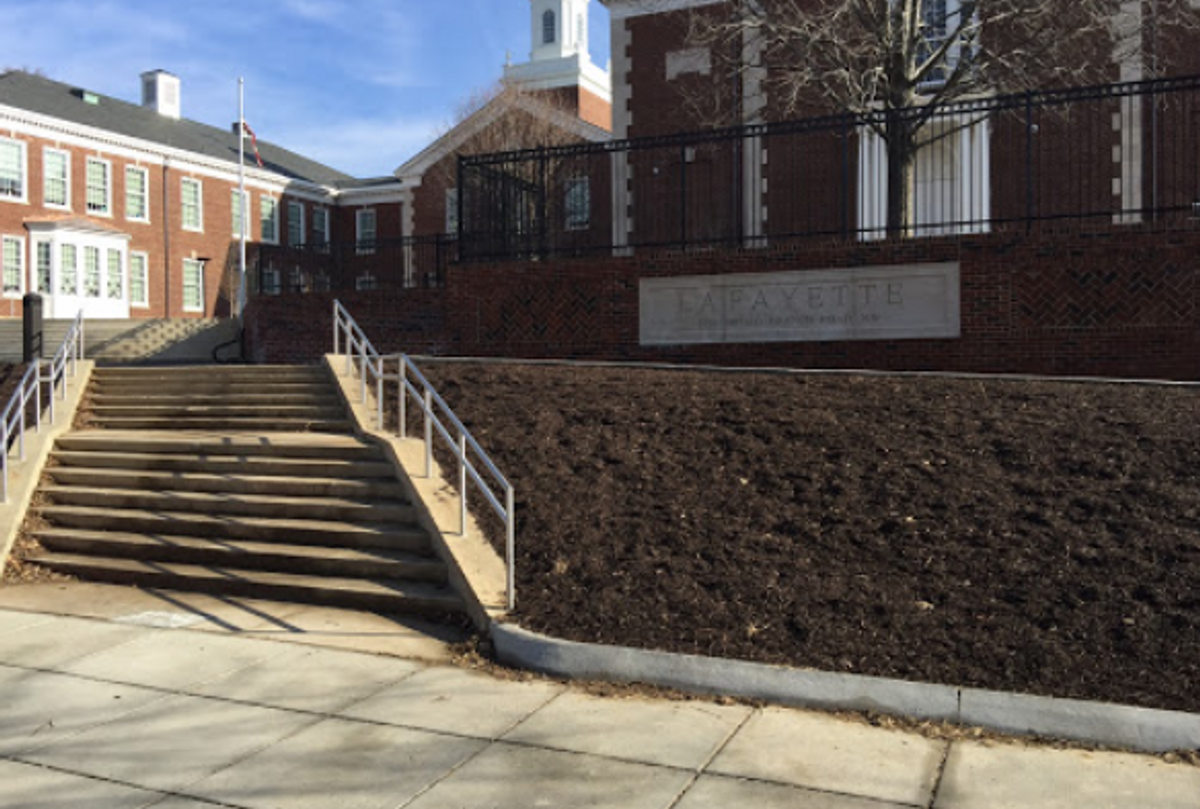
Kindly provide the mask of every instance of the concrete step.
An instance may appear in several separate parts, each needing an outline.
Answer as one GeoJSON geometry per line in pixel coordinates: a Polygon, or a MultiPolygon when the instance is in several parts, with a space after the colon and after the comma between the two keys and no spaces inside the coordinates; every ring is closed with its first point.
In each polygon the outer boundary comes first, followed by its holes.
{"type": "Polygon", "coordinates": [[[198,473],[181,473],[73,467],[51,467],[45,472],[56,484],[80,487],[146,490],[157,492],[177,491],[305,497],[378,498],[404,501],[406,492],[398,482],[379,482],[357,479],[221,475],[198,473]]]}
{"type": "Polygon", "coordinates": [[[188,418],[185,423],[178,418],[166,417],[110,417],[94,420],[94,425],[113,429],[130,430],[140,429],[160,431],[169,429],[197,431],[264,432],[276,429],[286,432],[310,431],[317,432],[348,433],[353,428],[348,420],[292,418],[272,418],[198,417],[188,418]]]}
{"type": "MultiPolygon", "coordinates": [[[[272,387],[265,391],[261,388],[247,386],[243,389],[225,392],[211,392],[207,389],[191,393],[186,399],[187,405],[193,407],[218,407],[243,406],[263,408],[268,406],[287,407],[314,407],[342,412],[342,402],[337,396],[329,393],[326,387],[314,388],[313,392],[277,392],[272,387]]],[[[180,401],[181,396],[149,388],[142,393],[95,391],[90,401],[93,408],[144,407],[155,407],[170,406],[180,401]]]]}
{"type": "MultiPolygon", "coordinates": [[[[55,463],[68,466],[98,469],[102,468],[193,473],[299,477],[345,477],[395,480],[395,474],[391,464],[381,461],[361,461],[332,458],[306,458],[249,454],[221,454],[214,452],[197,455],[184,452],[177,454],[166,452],[121,452],[55,449],[50,456],[55,463]]],[[[60,440],[57,445],[74,444],[65,440],[60,440]]]]}
{"type": "Polygon", "coordinates": [[[347,461],[382,461],[384,456],[380,448],[350,436],[276,433],[259,435],[233,435],[221,434],[180,436],[172,431],[156,433],[141,431],[87,430],[73,432],[56,440],[56,449],[81,452],[113,452],[117,453],[254,457],[258,458],[333,459],[347,461]]]}
{"type": "Polygon", "coordinates": [[[179,398],[168,404],[106,405],[91,405],[90,411],[95,419],[102,420],[138,417],[147,418],[168,418],[189,417],[212,418],[237,418],[241,420],[265,419],[276,416],[286,420],[307,419],[318,421],[331,421],[344,418],[345,412],[341,405],[324,407],[304,404],[296,405],[245,404],[238,400],[223,404],[198,404],[189,399],[179,398]]]}
{"type": "Polygon", "coordinates": [[[96,380],[106,382],[120,382],[190,380],[200,377],[214,379],[255,382],[263,380],[330,383],[329,372],[323,366],[277,365],[210,365],[177,367],[165,366],[135,367],[129,368],[113,367],[97,368],[94,374],[96,380]]]}
{"type": "Polygon", "coordinates": [[[184,564],[48,553],[34,559],[38,564],[56,571],[99,581],[132,584],[149,587],[195,591],[244,597],[275,599],[387,612],[411,612],[440,615],[462,613],[463,603],[453,590],[419,582],[347,578],[316,577],[274,572],[261,572],[184,564]]]}
{"type": "Polygon", "coordinates": [[[135,509],[220,514],[224,516],[280,518],[314,520],[351,521],[361,523],[412,523],[415,519],[415,509],[407,503],[383,500],[356,500],[328,497],[305,497],[184,491],[142,491],[126,489],[56,486],[41,486],[41,492],[57,505],[112,509],[135,509]]]}
{"type": "Polygon", "coordinates": [[[267,543],[237,540],[48,528],[33,532],[34,537],[48,550],[54,553],[122,558],[297,574],[311,576],[355,577],[383,579],[403,579],[443,584],[447,581],[445,566],[438,560],[403,551],[374,550],[267,543]]]}
{"type": "Polygon", "coordinates": [[[183,511],[154,511],[125,508],[46,505],[38,508],[37,513],[50,524],[61,527],[134,533],[173,535],[323,546],[335,543],[330,539],[336,536],[336,544],[343,547],[363,549],[369,548],[399,550],[426,553],[430,550],[429,538],[424,530],[413,524],[391,523],[360,523],[330,520],[315,520],[194,513],[183,511]]]}

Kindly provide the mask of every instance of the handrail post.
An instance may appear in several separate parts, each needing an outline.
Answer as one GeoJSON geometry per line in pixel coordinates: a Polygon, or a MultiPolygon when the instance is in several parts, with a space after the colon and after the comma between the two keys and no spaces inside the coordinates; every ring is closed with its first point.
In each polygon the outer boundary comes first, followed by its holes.
{"type": "Polygon", "coordinates": [[[433,425],[432,398],[432,393],[427,387],[424,392],[424,423],[425,457],[426,477],[432,479],[432,469],[433,453],[432,449],[433,425]]]}
{"type": "Polygon", "coordinates": [[[377,412],[377,428],[382,432],[385,426],[384,421],[384,362],[382,358],[377,358],[378,365],[376,378],[377,412]]]}
{"type": "Polygon", "coordinates": [[[52,363],[50,369],[50,374],[48,396],[48,401],[49,421],[50,425],[54,425],[56,421],[55,394],[55,382],[57,375],[52,363]]]}
{"type": "Polygon", "coordinates": [[[41,395],[42,373],[42,361],[38,358],[33,359],[35,371],[34,380],[35,421],[35,429],[39,434],[41,431],[41,395]]]}
{"type": "Polygon", "coordinates": [[[467,534],[467,481],[466,438],[464,434],[460,433],[458,442],[459,458],[460,509],[460,533],[464,538],[467,534]]]}
{"type": "Polygon", "coordinates": [[[407,377],[406,373],[407,365],[407,355],[402,354],[399,359],[399,401],[398,405],[399,409],[398,417],[399,419],[399,434],[402,439],[407,437],[407,377]]]}
{"type": "Polygon", "coordinates": [[[505,520],[506,524],[506,553],[507,569],[506,573],[507,611],[512,612],[516,607],[515,588],[515,536],[514,495],[513,487],[509,484],[506,488],[505,520]]]}
{"type": "Polygon", "coordinates": [[[340,343],[339,320],[338,302],[336,300],[333,305],[333,351],[334,355],[340,354],[340,343]]]}
{"type": "Polygon", "coordinates": [[[360,359],[359,363],[360,383],[360,401],[365,407],[367,403],[367,376],[366,372],[367,364],[367,356],[365,347],[360,347],[360,359]]]}

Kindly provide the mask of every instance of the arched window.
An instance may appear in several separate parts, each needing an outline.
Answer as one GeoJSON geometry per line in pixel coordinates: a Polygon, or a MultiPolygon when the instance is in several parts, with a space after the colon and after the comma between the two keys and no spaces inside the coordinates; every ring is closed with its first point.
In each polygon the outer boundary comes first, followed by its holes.
{"type": "Polygon", "coordinates": [[[553,44],[556,39],[556,20],[554,11],[548,9],[543,15],[542,21],[543,23],[543,44],[553,44]]]}

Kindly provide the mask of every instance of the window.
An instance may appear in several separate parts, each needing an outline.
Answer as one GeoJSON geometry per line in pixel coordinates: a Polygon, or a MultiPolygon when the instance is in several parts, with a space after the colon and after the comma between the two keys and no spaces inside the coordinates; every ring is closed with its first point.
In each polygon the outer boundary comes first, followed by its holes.
{"type": "Polygon", "coordinates": [[[57,149],[46,148],[44,152],[43,166],[44,188],[44,204],[48,207],[70,209],[70,153],[57,149]]]}
{"type": "Polygon", "coordinates": [[[288,201],[287,207],[288,244],[294,246],[305,244],[304,234],[305,230],[304,225],[304,208],[301,203],[293,201],[288,201]]]}
{"type": "Polygon", "coordinates": [[[107,251],[107,291],[109,300],[122,300],[124,296],[124,273],[122,253],[118,250],[111,249],[107,251]]]}
{"type": "Polygon", "coordinates": [[[10,139],[0,138],[0,199],[25,202],[26,198],[26,179],[27,175],[26,146],[24,142],[10,139]]]}
{"type": "Polygon", "coordinates": [[[203,273],[204,265],[203,261],[192,259],[184,259],[183,282],[183,308],[185,312],[202,312],[204,308],[203,303],[204,297],[203,280],[203,273]]]}
{"type": "MultiPolygon", "coordinates": [[[[249,211],[250,203],[250,196],[248,192],[243,195],[238,189],[233,189],[231,193],[231,229],[233,237],[237,239],[241,238],[243,229],[242,225],[244,215],[249,211]]],[[[250,239],[250,234],[247,230],[245,237],[250,239]]]]}
{"type": "Polygon", "coordinates": [[[279,240],[278,201],[272,198],[263,196],[260,202],[261,238],[263,242],[277,244],[279,240]]]}
{"type": "Polygon", "coordinates": [[[329,213],[328,209],[321,207],[315,207],[312,213],[312,240],[315,245],[326,245],[330,242],[329,221],[329,213]]]}
{"type": "Polygon", "coordinates": [[[148,307],[148,255],[143,252],[130,253],[129,286],[131,305],[137,307],[148,307]]]}
{"type": "Polygon", "coordinates": [[[126,220],[145,222],[149,222],[148,193],[148,170],[130,165],[126,170],[126,220]]]}
{"type": "Polygon", "coordinates": [[[52,246],[50,242],[38,241],[35,248],[36,262],[36,288],[39,293],[46,294],[52,294],[52,246]]]}
{"type": "Polygon", "coordinates": [[[555,42],[556,38],[556,20],[555,13],[551,10],[547,10],[542,17],[543,32],[542,36],[543,40],[543,44],[551,44],[555,42]]]}
{"type": "Polygon", "coordinates": [[[182,178],[181,182],[182,198],[182,226],[184,230],[203,232],[202,198],[202,188],[201,181],[191,178],[182,178]]]}
{"type": "Polygon", "coordinates": [[[567,181],[564,203],[565,217],[565,226],[567,230],[583,230],[590,227],[590,179],[585,177],[571,179],[567,181]]]}
{"type": "Polygon", "coordinates": [[[103,216],[111,216],[111,165],[109,161],[93,158],[87,158],[87,200],[86,205],[88,213],[103,216]]]}
{"type": "Polygon", "coordinates": [[[368,270],[366,273],[356,276],[355,283],[355,289],[358,291],[370,291],[378,289],[377,277],[368,270]]]}
{"type": "Polygon", "coordinates": [[[60,258],[59,286],[60,294],[74,296],[78,294],[78,248],[72,244],[62,244],[60,258]]]}
{"type": "Polygon", "coordinates": [[[374,253],[377,236],[377,222],[375,209],[363,209],[356,212],[356,233],[357,253],[362,254],[374,253]]]}
{"type": "Polygon", "coordinates": [[[965,54],[970,57],[969,20],[963,20],[961,0],[924,0],[922,7],[922,33],[923,41],[919,54],[922,60],[928,59],[939,49],[943,47],[950,36],[957,35],[941,61],[921,82],[921,88],[934,91],[945,82],[965,54]]]}
{"type": "MultiPolygon", "coordinates": [[[[906,231],[913,236],[938,236],[988,232],[991,215],[991,190],[990,123],[985,119],[970,119],[965,116],[948,115],[925,124],[920,136],[924,144],[916,153],[911,176],[910,220],[906,231]]],[[[888,161],[886,144],[875,132],[865,129],[861,136],[858,171],[858,219],[862,239],[884,238],[887,229],[888,161]]]]}
{"type": "Polygon", "coordinates": [[[445,210],[445,227],[446,233],[454,235],[458,234],[459,224],[459,197],[457,188],[446,189],[445,210]]]}
{"type": "Polygon", "coordinates": [[[280,270],[272,264],[268,264],[262,271],[261,284],[261,290],[262,294],[279,295],[281,292],[282,281],[280,270]]]}
{"type": "Polygon", "coordinates": [[[83,293],[85,297],[100,298],[101,275],[100,252],[99,248],[84,246],[84,266],[83,293]]]}
{"type": "Polygon", "coordinates": [[[3,295],[7,297],[18,297],[23,294],[24,282],[24,241],[21,237],[3,236],[0,245],[0,265],[2,265],[3,295]]]}

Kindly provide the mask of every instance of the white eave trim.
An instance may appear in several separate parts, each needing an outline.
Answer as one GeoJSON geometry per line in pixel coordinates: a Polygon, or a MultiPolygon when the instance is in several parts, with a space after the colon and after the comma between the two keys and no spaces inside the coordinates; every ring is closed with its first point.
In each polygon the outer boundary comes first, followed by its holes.
{"type": "Polygon", "coordinates": [[[611,20],[616,21],[645,16],[666,13],[717,4],[727,0],[600,0],[601,4],[608,7],[611,20]]]}

